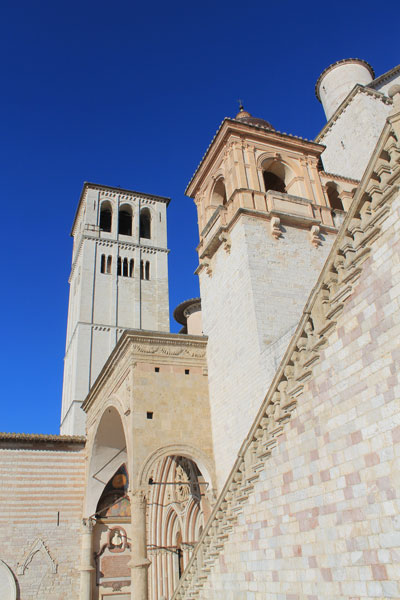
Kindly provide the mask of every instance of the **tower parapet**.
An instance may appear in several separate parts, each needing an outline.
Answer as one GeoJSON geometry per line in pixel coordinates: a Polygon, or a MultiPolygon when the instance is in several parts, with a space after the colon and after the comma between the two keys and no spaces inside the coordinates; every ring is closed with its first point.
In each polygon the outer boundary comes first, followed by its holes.
{"type": "Polygon", "coordinates": [[[336,110],[351,91],[355,85],[359,84],[366,86],[373,81],[375,74],[371,65],[362,59],[354,58],[339,60],[326,68],[319,77],[316,84],[315,91],[317,97],[322,104],[328,121],[336,110]]]}

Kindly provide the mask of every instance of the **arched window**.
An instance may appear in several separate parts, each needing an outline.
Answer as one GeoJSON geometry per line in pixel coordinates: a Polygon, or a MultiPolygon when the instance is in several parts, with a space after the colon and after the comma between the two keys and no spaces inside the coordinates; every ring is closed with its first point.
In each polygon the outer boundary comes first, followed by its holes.
{"type": "Polygon", "coordinates": [[[104,254],[102,254],[101,257],[101,262],[100,271],[101,273],[105,273],[106,271],[105,265],[106,263],[106,258],[104,254]]]}
{"type": "Polygon", "coordinates": [[[126,277],[128,276],[128,259],[125,257],[123,260],[123,276],[126,277]]]}
{"type": "Polygon", "coordinates": [[[100,218],[99,225],[101,230],[105,232],[111,232],[112,226],[112,208],[109,202],[106,201],[101,204],[100,211],[100,218]]]}
{"type": "Polygon", "coordinates": [[[129,266],[129,277],[133,277],[134,275],[134,259],[130,259],[129,266]]]}
{"type": "Polygon", "coordinates": [[[118,229],[119,234],[123,235],[132,236],[132,210],[131,206],[127,205],[122,205],[119,210],[118,229]]]}
{"type": "Polygon", "coordinates": [[[215,205],[225,205],[227,201],[226,189],[225,186],[224,180],[225,179],[221,178],[216,182],[213,192],[212,197],[212,204],[215,205]]]}
{"type": "Polygon", "coordinates": [[[111,274],[112,262],[112,256],[109,255],[107,258],[107,274],[111,274]]]}
{"type": "Polygon", "coordinates": [[[120,276],[121,276],[121,257],[118,257],[117,262],[117,275],[120,276]]]}
{"type": "Polygon", "coordinates": [[[327,191],[328,199],[330,207],[334,210],[339,210],[344,211],[343,203],[342,202],[339,196],[339,193],[336,184],[332,182],[329,182],[326,187],[327,191]]]}
{"type": "Polygon", "coordinates": [[[142,260],[140,264],[140,276],[142,280],[150,280],[150,262],[148,261],[144,261],[142,260]]]}
{"type": "Polygon", "coordinates": [[[140,213],[140,237],[143,238],[150,239],[151,237],[151,217],[150,212],[148,208],[143,208],[140,213]]]}
{"type": "Polygon", "coordinates": [[[264,171],[263,174],[264,183],[266,193],[270,190],[277,191],[277,192],[286,193],[286,188],[284,180],[280,177],[274,173],[270,171],[264,171]]]}

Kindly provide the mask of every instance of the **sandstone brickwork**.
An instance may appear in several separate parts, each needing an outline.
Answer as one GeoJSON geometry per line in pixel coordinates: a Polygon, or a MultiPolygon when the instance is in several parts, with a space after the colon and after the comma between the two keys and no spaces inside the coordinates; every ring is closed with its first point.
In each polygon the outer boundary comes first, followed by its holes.
{"type": "Polygon", "coordinates": [[[60,438],[56,436],[19,436],[11,434],[0,434],[0,522],[2,537],[0,557],[10,568],[16,580],[18,596],[22,600],[76,600],[79,595],[80,528],[84,487],[84,440],[77,438],[60,438]]]}

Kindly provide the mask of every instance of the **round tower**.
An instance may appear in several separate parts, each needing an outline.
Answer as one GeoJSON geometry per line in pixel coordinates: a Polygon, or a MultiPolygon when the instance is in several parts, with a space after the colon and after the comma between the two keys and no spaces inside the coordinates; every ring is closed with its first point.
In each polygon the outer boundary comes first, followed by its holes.
{"type": "Polygon", "coordinates": [[[328,121],[336,110],[351,91],[356,84],[367,85],[374,79],[375,75],[373,68],[365,60],[352,58],[341,60],[331,65],[324,70],[318,79],[315,89],[316,95],[322,104],[328,121]]]}

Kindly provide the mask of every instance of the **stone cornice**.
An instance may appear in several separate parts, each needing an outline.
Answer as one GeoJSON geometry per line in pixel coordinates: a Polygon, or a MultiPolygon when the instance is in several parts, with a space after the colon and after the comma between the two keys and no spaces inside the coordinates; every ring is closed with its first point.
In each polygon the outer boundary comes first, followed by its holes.
{"type": "Polygon", "coordinates": [[[164,203],[168,206],[170,202],[171,198],[139,192],[132,190],[87,182],[84,182],[74,219],[70,234],[72,237],[74,231],[78,216],[80,212],[80,209],[88,189],[93,189],[98,191],[111,192],[115,193],[117,195],[123,195],[126,199],[131,198],[138,198],[149,199],[164,203]]]}
{"type": "Polygon", "coordinates": [[[380,85],[385,83],[384,82],[391,79],[393,75],[397,74],[395,73],[400,73],[400,65],[398,65],[393,68],[375,79],[369,84],[368,83],[368,87],[375,88],[380,85]]]}
{"type": "Polygon", "coordinates": [[[350,104],[358,93],[363,93],[367,95],[371,96],[379,100],[388,105],[392,104],[392,100],[382,93],[359,84],[356,84],[352,90],[339,106],[315,139],[316,143],[321,143],[321,141],[327,133],[328,133],[335,123],[350,104]]]}
{"type": "Polygon", "coordinates": [[[236,134],[242,139],[256,139],[265,142],[269,142],[273,145],[308,154],[313,154],[319,157],[324,148],[322,144],[297,136],[285,133],[256,124],[245,123],[238,120],[226,117],[221,124],[208,147],[189,183],[185,191],[186,195],[193,198],[200,181],[204,178],[204,171],[206,171],[210,164],[222,149],[230,134],[236,134]]]}
{"type": "Polygon", "coordinates": [[[149,363],[169,364],[174,363],[189,365],[206,365],[206,355],[207,337],[182,334],[165,333],[153,331],[133,330],[125,330],[100,373],[82,405],[83,411],[88,412],[98,394],[109,381],[117,366],[119,370],[124,370],[123,362],[127,359],[128,363],[126,367],[140,362],[149,363]]]}
{"type": "Polygon", "coordinates": [[[313,377],[314,366],[320,362],[321,349],[327,345],[329,336],[336,328],[338,318],[350,298],[362,272],[364,262],[368,257],[373,243],[382,233],[382,225],[391,213],[391,202],[400,192],[400,112],[388,119],[337,237],[318,280],[309,297],[298,325],[254,422],[240,449],[234,465],[200,537],[199,541],[173,595],[172,600],[196,599],[200,596],[203,586],[229,535],[243,510],[243,506],[254,491],[254,486],[293,413],[306,383],[313,377]]]}

